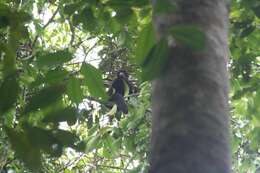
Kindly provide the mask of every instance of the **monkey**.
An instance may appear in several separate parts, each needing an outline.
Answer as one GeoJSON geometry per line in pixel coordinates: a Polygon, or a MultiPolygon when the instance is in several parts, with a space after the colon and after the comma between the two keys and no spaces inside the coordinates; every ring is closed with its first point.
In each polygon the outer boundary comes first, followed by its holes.
{"type": "Polygon", "coordinates": [[[128,108],[125,100],[124,97],[128,95],[133,93],[133,87],[128,79],[129,77],[128,73],[124,70],[120,70],[117,72],[117,76],[116,79],[114,79],[110,88],[109,89],[108,93],[110,97],[110,99],[109,100],[115,103],[117,107],[117,111],[120,112],[124,112],[122,113],[127,114],[128,112],[128,108]]]}

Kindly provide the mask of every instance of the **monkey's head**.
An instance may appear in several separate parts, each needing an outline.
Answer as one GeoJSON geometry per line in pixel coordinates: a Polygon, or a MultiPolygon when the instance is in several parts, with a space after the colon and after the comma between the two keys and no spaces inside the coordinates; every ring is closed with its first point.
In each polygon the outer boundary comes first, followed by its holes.
{"type": "Polygon", "coordinates": [[[128,73],[124,70],[119,70],[117,73],[117,77],[123,79],[128,79],[129,75],[128,77],[128,73]]]}

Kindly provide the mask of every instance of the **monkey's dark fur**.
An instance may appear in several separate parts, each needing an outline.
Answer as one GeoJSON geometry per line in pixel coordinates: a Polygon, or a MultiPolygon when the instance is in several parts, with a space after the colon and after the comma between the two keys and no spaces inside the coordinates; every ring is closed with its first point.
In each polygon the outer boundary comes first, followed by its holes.
{"type": "Polygon", "coordinates": [[[109,90],[110,100],[110,101],[114,102],[117,106],[117,108],[118,112],[122,112],[125,114],[129,113],[128,112],[128,108],[124,98],[124,95],[126,90],[125,85],[126,84],[128,85],[129,89],[129,94],[131,94],[133,92],[132,87],[128,79],[129,75],[128,74],[125,70],[121,70],[117,72],[117,78],[113,81],[111,86],[109,90]],[[125,84],[123,83],[125,82],[125,84]]]}

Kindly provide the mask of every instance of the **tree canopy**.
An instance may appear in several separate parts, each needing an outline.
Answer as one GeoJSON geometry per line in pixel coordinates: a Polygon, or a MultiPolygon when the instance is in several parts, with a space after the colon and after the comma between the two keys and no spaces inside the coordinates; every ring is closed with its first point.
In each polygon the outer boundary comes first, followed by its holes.
{"type": "MultiPolygon", "coordinates": [[[[175,4],[168,0],[159,3],[153,11],[149,0],[61,0],[57,1],[49,0],[1,0],[0,6],[0,172],[11,170],[15,172],[46,172],[50,173],[63,172],[67,173],[82,172],[147,172],[149,165],[151,121],[151,81],[159,75],[165,65],[168,52],[166,38],[156,42],[152,21],[152,14],[163,14],[176,10],[175,4]],[[128,116],[113,112],[105,105],[108,101],[107,90],[119,69],[124,69],[129,72],[131,81],[137,89],[136,93],[127,96],[129,111],[128,116]]],[[[260,49],[259,45],[260,37],[260,2],[256,0],[232,0],[230,8],[229,54],[230,88],[230,114],[232,130],[232,145],[233,171],[239,173],[250,172],[260,172],[260,150],[259,146],[260,136],[260,49]]],[[[169,36],[181,44],[195,51],[204,48],[204,34],[194,25],[179,25],[169,28],[169,36]]]]}

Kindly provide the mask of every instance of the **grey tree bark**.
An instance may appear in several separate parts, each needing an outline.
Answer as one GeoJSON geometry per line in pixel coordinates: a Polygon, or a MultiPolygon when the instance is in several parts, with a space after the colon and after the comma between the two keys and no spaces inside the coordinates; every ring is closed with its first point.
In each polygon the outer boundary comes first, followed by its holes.
{"type": "MultiPolygon", "coordinates": [[[[228,28],[228,13],[226,0],[167,0],[176,3],[178,11],[171,14],[154,16],[154,23],[158,37],[160,38],[168,28],[177,24],[193,24],[199,27],[206,35],[206,43],[204,51],[195,52],[177,45],[172,44],[171,47],[170,59],[163,75],[156,79],[153,83],[152,110],[153,114],[152,131],[152,147],[150,173],[230,173],[230,155],[229,132],[228,103],[228,74],[227,70],[228,44],[227,36],[228,28]]],[[[164,0],[154,0],[153,2],[154,6],[164,0]]]]}

